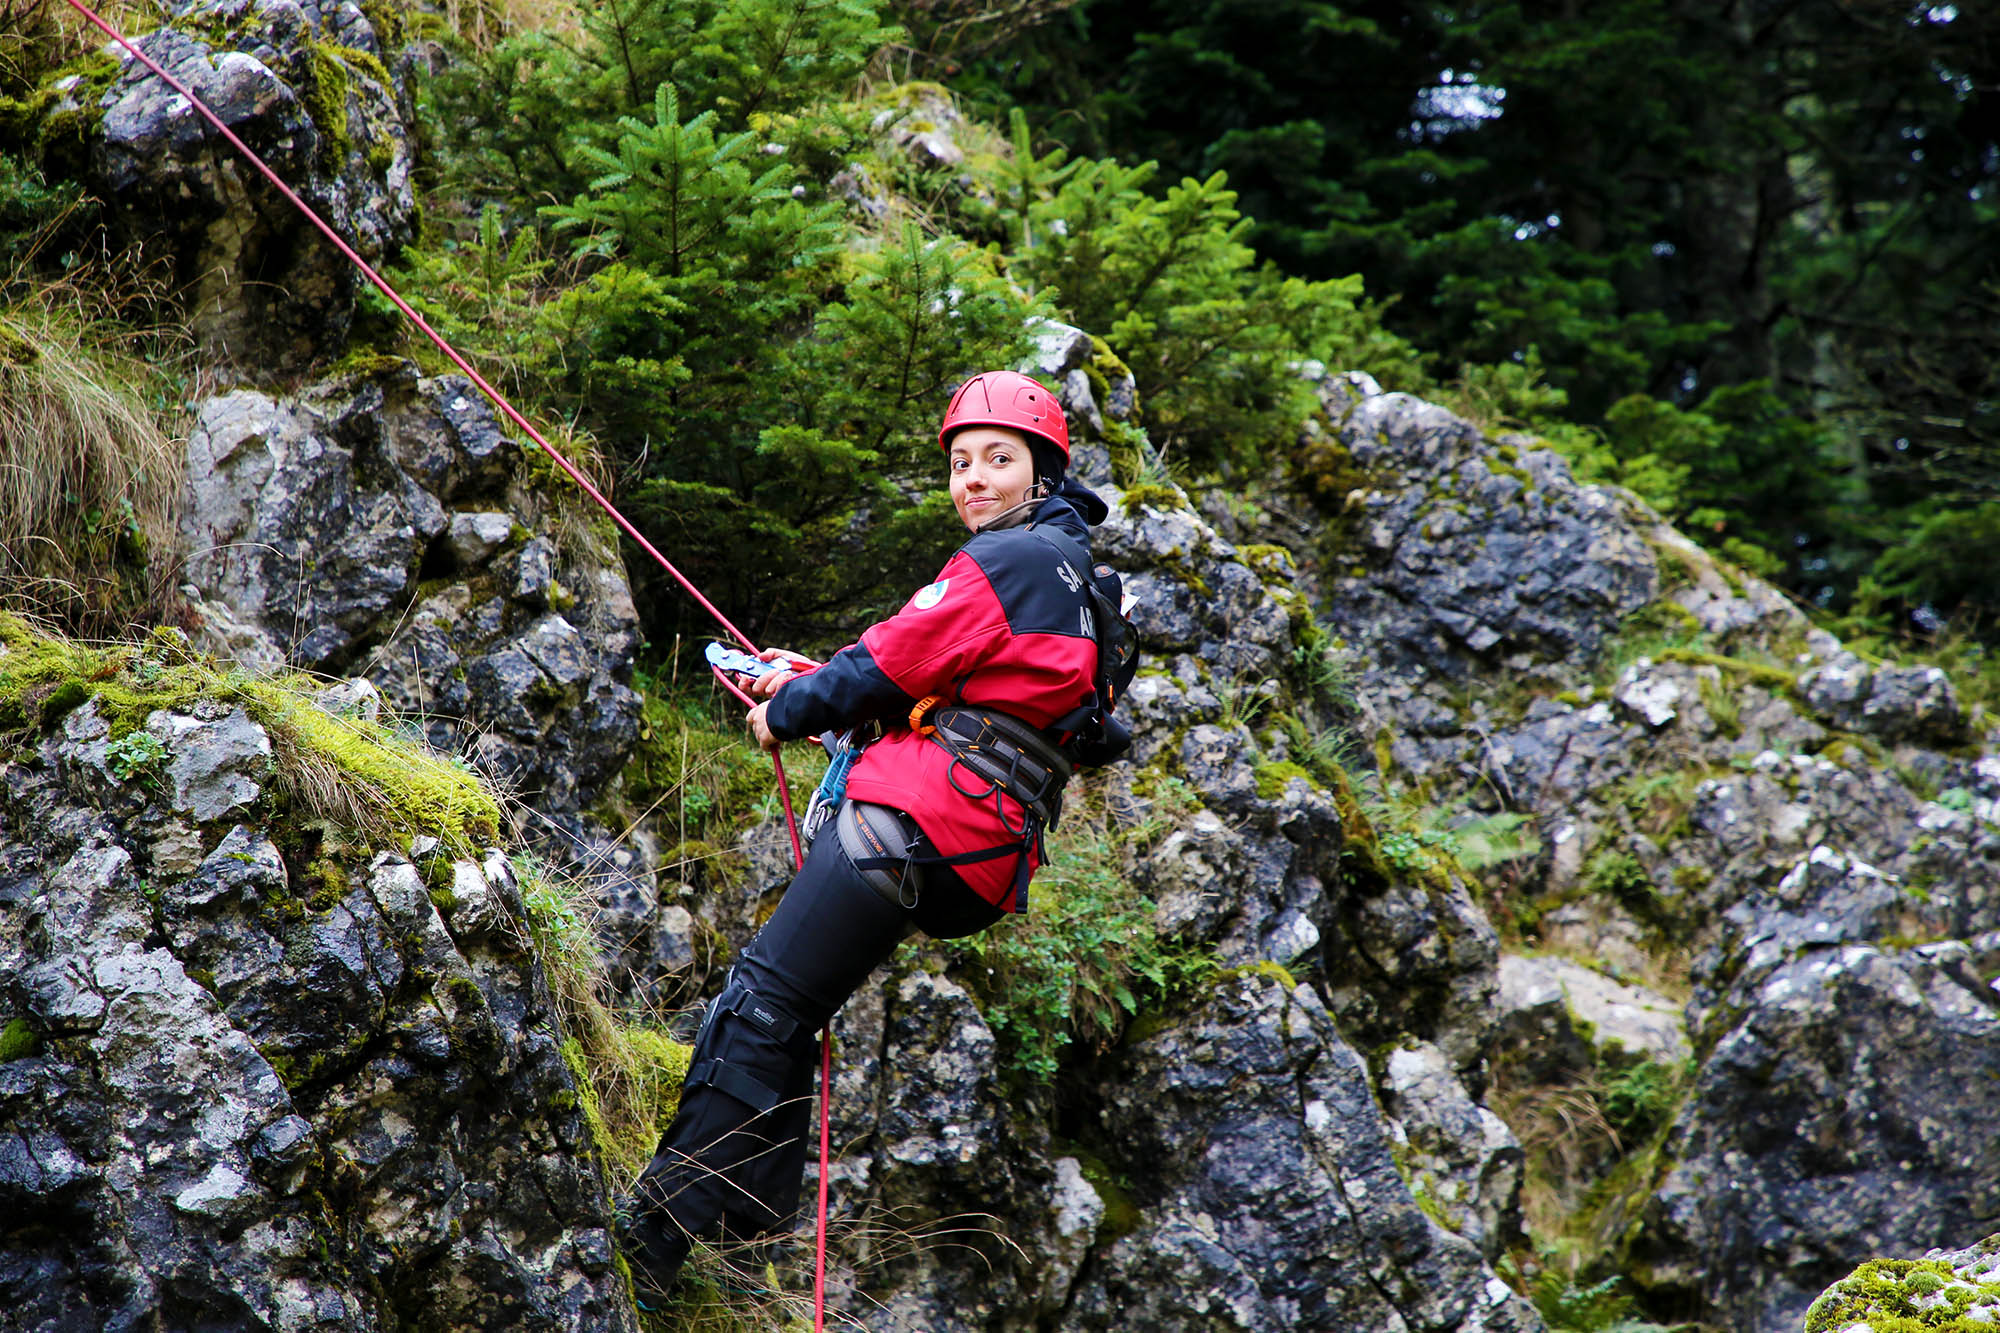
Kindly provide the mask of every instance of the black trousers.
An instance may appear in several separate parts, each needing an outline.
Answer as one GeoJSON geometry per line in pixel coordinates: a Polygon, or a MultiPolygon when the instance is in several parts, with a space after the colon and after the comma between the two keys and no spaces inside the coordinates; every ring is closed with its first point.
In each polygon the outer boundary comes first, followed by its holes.
{"type": "MultiPolygon", "coordinates": [[[[679,1110],[634,1193],[641,1222],[673,1252],[686,1238],[751,1240],[789,1229],[796,1219],[810,1132],[810,1106],[817,1059],[816,1035],[913,927],[937,938],[956,938],[989,926],[1005,913],[979,896],[946,866],[923,866],[914,907],[884,896],[848,861],[834,827],[818,835],[805,863],[770,919],[741,952],[700,1027],[679,1110]]],[[[919,833],[912,849],[920,856],[937,854],[919,833]]],[[[655,1272],[650,1276],[662,1284],[672,1275],[655,1272]]]]}

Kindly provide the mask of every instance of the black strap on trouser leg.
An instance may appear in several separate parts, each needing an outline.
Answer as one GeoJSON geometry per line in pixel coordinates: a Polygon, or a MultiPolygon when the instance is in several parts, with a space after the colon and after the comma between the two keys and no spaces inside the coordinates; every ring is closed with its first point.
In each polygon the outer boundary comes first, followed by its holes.
{"type": "MultiPolygon", "coordinates": [[[[696,1039],[696,1056],[706,1047],[724,1048],[726,1044],[718,1032],[711,1041],[711,1030],[718,1024],[736,1016],[754,1025],[779,1047],[789,1047],[798,1032],[798,1022],[770,1002],[758,996],[734,975],[711,1005],[696,1039]]],[[[685,1082],[686,1088],[713,1087],[762,1113],[771,1111],[781,1100],[782,1092],[720,1056],[696,1059],[690,1066],[685,1082]]]]}
{"type": "Polygon", "coordinates": [[[795,1211],[812,1066],[809,1034],[800,1016],[749,987],[738,968],[704,1015],[674,1125],[639,1185],[639,1196],[691,1234],[705,1234],[718,1222],[723,1233],[747,1238],[788,1223],[795,1211]]]}

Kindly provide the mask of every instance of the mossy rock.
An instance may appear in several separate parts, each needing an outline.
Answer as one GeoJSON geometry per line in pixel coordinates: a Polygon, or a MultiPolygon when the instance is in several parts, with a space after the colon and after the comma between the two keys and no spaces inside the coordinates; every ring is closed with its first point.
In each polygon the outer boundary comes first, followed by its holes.
{"type": "Polygon", "coordinates": [[[1320,786],[1310,771],[1296,762],[1285,761],[1258,765],[1253,772],[1259,797],[1266,800],[1275,800],[1281,796],[1289,782],[1295,779],[1302,780],[1312,789],[1319,790],[1320,786]]]}
{"type": "Polygon", "coordinates": [[[175,635],[156,636],[146,645],[85,646],[38,633],[17,617],[0,615],[0,729],[45,731],[86,700],[94,698],[114,741],[141,730],[154,710],[188,711],[204,700],[242,708],[268,734],[279,757],[278,787],[307,799],[338,796],[340,808],[369,817],[382,841],[403,841],[420,834],[438,837],[449,851],[467,853],[489,846],[500,836],[500,805],[472,770],[379,724],[329,716],[313,702],[322,684],[308,677],[257,676],[198,657],[175,635]]]}
{"type": "MultiPolygon", "coordinates": [[[[1968,1278],[1947,1259],[1881,1259],[1865,1263],[1822,1295],[1808,1311],[1804,1333],[1839,1333],[1856,1327],[1874,1333],[1972,1333],[1991,1330],[2000,1311],[2000,1282],[1991,1281],[1992,1272],[1980,1272],[1968,1278]]],[[[1980,1248],[1993,1244],[1996,1238],[1989,1238],[1980,1248]]]]}
{"type": "Polygon", "coordinates": [[[1167,510],[1188,508],[1187,498],[1181,490],[1173,486],[1148,483],[1138,483],[1124,491],[1122,502],[1124,513],[1128,516],[1134,516],[1144,507],[1167,510]]]}
{"type": "Polygon", "coordinates": [[[34,1057],[40,1053],[41,1044],[39,1035],[26,1019],[18,1016],[10,1019],[0,1031],[0,1063],[34,1057]]]}

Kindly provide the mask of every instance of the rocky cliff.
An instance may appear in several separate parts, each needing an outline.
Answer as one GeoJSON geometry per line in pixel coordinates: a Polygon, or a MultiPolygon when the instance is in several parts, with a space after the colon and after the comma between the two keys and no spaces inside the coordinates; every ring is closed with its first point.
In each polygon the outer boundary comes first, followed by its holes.
{"type": "Polygon", "coordinates": [[[0,797],[0,1194],[7,1204],[0,1295],[10,1329],[632,1327],[631,1307],[610,1246],[605,1185],[513,868],[497,849],[498,810],[467,771],[416,751],[379,726],[342,715],[339,693],[315,701],[280,681],[214,673],[168,636],[143,649],[86,650],[45,639],[12,620],[0,624],[0,708],[9,731],[0,797]]]}
{"type": "MultiPolygon", "coordinates": [[[[1136,733],[1131,761],[1080,782],[1032,918],[952,948],[913,942],[837,1019],[834,1300],[855,1325],[882,1330],[1499,1330],[1583,1325],[1575,1295],[1617,1271],[1653,1317],[1759,1331],[1797,1328],[1820,1291],[1871,1255],[1970,1245],[2000,1211],[1993,1142],[2000,777],[1992,719],[1962,706],[1943,672],[1853,654],[1759,581],[1712,559],[1625,493],[1578,483],[1558,454],[1348,374],[1309,367],[1320,398],[1272,474],[1192,493],[1163,481],[1117,488],[1101,442],[1079,456],[1113,507],[1097,551],[1125,571],[1148,657],[1124,706],[1136,733]]],[[[732,774],[664,813],[651,797],[661,703],[634,683],[639,626],[617,548],[463,382],[389,359],[215,394],[194,405],[182,545],[192,643],[88,654],[10,626],[0,660],[1,1189],[9,1201],[0,1301],[22,1327],[631,1327],[635,1318],[608,1240],[608,1202],[633,1149],[609,1139],[503,842],[579,874],[626,1000],[687,1010],[784,880],[789,857],[743,754],[709,756],[732,774]],[[370,769],[310,721],[381,701],[418,740],[513,790],[507,806],[429,767],[415,746],[370,769]],[[255,681],[297,667],[351,680],[325,707],[286,701],[255,681]]],[[[159,45],[377,249],[407,228],[406,51],[370,8],[216,4],[159,45]]],[[[273,287],[203,286],[192,315],[220,357],[265,344],[288,366],[340,345],[352,287],[127,70],[66,89],[76,141],[135,228],[159,197],[205,201],[158,239],[190,271],[232,273],[253,252],[295,265],[273,287]]],[[[1087,333],[1046,328],[1040,366],[1088,433],[1115,440],[1133,395],[1087,333]]]]}

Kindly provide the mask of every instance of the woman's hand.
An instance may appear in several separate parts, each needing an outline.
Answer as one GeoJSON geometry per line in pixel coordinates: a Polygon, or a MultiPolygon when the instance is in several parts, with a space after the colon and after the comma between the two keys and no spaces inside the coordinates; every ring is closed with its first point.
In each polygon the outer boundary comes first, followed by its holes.
{"type": "Polygon", "coordinates": [[[773,734],[766,717],[770,702],[766,701],[752,708],[746,719],[749,730],[760,747],[767,752],[774,752],[780,747],[781,741],[773,734]]]}
{"type": "MultiPolygon", "coordinates": [[[[753,696],[768,699],[785,683],[796,676],[798,672],[788,667],[751,678],[745,686],[747,692],[753,696]]],[[[808,662],[800,655],[779,649],[765,649],[756,654],[760,660],[769,661],[808,662]]]]}

